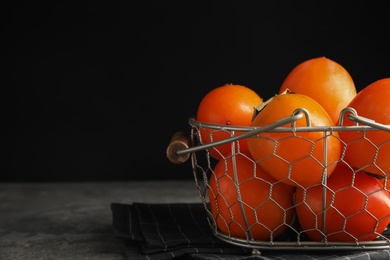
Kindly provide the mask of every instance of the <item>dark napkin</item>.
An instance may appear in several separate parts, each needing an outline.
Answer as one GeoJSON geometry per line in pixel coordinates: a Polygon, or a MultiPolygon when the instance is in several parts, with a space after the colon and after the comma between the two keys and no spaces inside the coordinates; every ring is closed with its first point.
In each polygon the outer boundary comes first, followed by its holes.
{"type": "Polygon", "coordinates": [[[315,251],[271,250],[263,251],[261,255],[251,255],[251,249],[229,244],[217,238],[213,235],[207,219],[203,204],[191,203],[156,204],[138,203],[129,204],[111,203],[114,235],[123,241],[127,258],[133,260],[193,259],[204,260],[238,260],[261,259],[277,259],[281,260],[294,259],[300,260],[311,259],[319,259],[323,260],[334,259],[350,259],[359,260],[390,259],[390,250],[386,249],[378,250],[349,250],[345,251],[333,250],[315,251]]]}
{"type": "Polygon", "coordinates": [[[232,254],[237,255],[249,255],[251,250],[235,246],[233,246],[214,237],[206,217],[206,213],[202,204],[189,204],[185,203],[169,204],[157,204],[135,203],[128,205],[116,203],[112,203],[111,208],[113,216],[113,226],[115,236],[122,239],[124,243],[128,259],[143,259],[154,260],[173,259],[187,255],[204,253],[217,255],[221,254],[226,255],[232,254]]]}

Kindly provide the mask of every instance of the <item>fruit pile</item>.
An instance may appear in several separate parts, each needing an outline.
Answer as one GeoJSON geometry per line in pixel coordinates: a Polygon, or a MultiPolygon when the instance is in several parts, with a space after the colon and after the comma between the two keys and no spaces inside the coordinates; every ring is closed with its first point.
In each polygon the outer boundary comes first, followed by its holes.
{"type": "Polygon", "coordinates": [[[284,125],[279,129],[290,129],[285,131],[264,131],[253,136],[207,148],[207,153],[215,162],[206,181],[210,208],[219,231],[231,237],[263,241],[269,241],[285,234],[287,230],[293,230],[300,239],[306,238],[315,241],[353,242],[374,240],[383,233],[390,223],[390,183],[387,178],[390,171],[390,131],[375,129],[371,131],[360,128],[352,131],[347,128],[359,125],[348,117],[349,112],[342,113],[346,107],[358,115],[383,125],[390,125],[390,78],[379,79],[357,92],[351,76],[342,65],[326,57],[318,57],[304,61],[291,70],[275,95],[265,102],[260,94],[244,85],[227,84],[209,91],[200,102],[195,120],[203,123],[231,127],[239,127],[234,131],[228,131],[222,128],[198,127],[197,135],[202,145],[219,141],[245,133],[240,127],[263,127],[294,114],[298,109],[306,111],[305,116],[291,124],[284,125]],[[333,129],[326,131],[317,129],[333,129]],[[306,128],[299,132],[300,127],[306,128]]]}

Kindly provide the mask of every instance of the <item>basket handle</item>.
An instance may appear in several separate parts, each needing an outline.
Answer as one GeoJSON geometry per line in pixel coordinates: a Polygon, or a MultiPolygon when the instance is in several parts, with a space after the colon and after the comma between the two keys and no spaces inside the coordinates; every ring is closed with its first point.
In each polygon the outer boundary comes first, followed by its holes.
{"type": "Polygon", "coordinates": [[[308,113],[303,109],[297,109],[292,115],[274,122],[274,123],[264,126],[255,128],[243,134],[232,136],[232,137],[216,141],[201,145],[190,147],[190,140],[188,136],[184,132],[180,131],[175,133],[172,138],[170,143],[167,149],[167,156],[170,161],[176,164],[178,164],[186,162],[190,156],[190,153],[210,148],[242,139],[254,136],[262,132],[268,131],[282,126],[290,123],[294,124],[294,122],[306,116],[307,123],[311,123],[308,119],[308,113]]]}
{"type": "Polygon", "coordinates": [[[173,135],[169,144],[166,151],[167,158],[173,163],[176,164],[181,164],[185,162],[189,159],[190,155],[190,153],[178,153],[178,151],[188,149],[190,146],[190,140],[189,136],[182,131],[178,131],[173,135]]]}

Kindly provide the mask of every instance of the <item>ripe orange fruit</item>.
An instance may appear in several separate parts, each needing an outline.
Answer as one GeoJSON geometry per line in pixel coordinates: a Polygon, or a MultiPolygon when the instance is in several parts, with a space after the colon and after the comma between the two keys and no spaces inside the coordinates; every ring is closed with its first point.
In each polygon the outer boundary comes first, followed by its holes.
{"type": "Polygon", "coordinates": [[[326,236],[328,241],[347,242],[364,241],[369,241],[374,239],[386,229],[390,220],[390,193],[383,189],[382,183],[376,178],[368,175],[362,171],[355,172],[345,164],[340,162],[327,181],[326,193],[324,198],[324,185],[318,185],[307,189],[297,188],[296,195],[296,208],[297,218],[302,228],[309,237],[316,241],[321,241],[322,239],[323,220],[325,225],[323,231],[326,236]]]}
{"type": "Polygon", "coordinates": [[[255,164],[251,158],[239,154],[224,160],[218,161],[210,178],[209,182],[208,191],[210,202],[210,208],[219,230],[223,233],[232,237],[247,239],[264,240],[268,241],[272,238],[274,238],[285,232],[292,221],[295,213],[293,206],[293,198],[294,188],[279,181],[279,182],[263,171],[255,164]],[[236,165],[237,175],[235,175],[233,165],[236,165]],[[247,221],[244,221],[244,215],[247,221]]]}
{"type": "Polygon", "coordinates": [[[293,68],[284,80],[280,88],[279,93],[281,93],[287,89],[293,92],[307,95],[316,100],[328,113],[331,117],[334,123],[337,123],[341,110],[344,109],[355,95],[357,91],[353,79],[347,70],[340,64],[326,57],[317,57],[304,61],[293,68]]]}
{"type": "MultiPolygon", "coordinates": [[[[390,173],[390,132],[382,130],[377,130],[373,131],[360,132],[352,131],[346,131],[340,132],[340,137],[345,143],[345,155],[344,159],[353,167],[364,170],[364,171],[384,177],[390,173]]],[[[358,115],[369,119],[381,124],[390,125],[390,78],[383,78],[371,83],[360,91],[356,96],[347,106],[355,109],[358,115]]],[[[349,126],[355,123],[348,119],[346,114],[343,119],[342,125],[349,126]]]]}
{"type": "MultiPolygon", "coordinates": [[[[211,90],[202,99],[197,109],[196,120],[201,122],[221,125],[222,126],[249,126],[252,119],[255,107],[263,102],[262,98],[253,90],[243,85],[231,84],[227,84],[211,90]]],[[[242,134],[242,132],[236,131],[233,135],[230,131],[212,129],[210,128],[201,128],[200,130],[201,142],[204,144],[228,138],[234,135],[242,134]]],[[[220,159],[236,152],[236,150],[232,152],[232,143],[226,143],[228,144],[220,145],[207,150],[215,158],[220,159]]],[[[234,142],[236,149],[243,153],[247,153],[248,150],[246,140],[242,139],[238,142],[234,142]]]]}
{"type": "MultiPolygon", "coordinates": [[[[321,183],[324,173],[329,176],[336,166],[336,162],[340,159],[341,147],[337,132],[327,133],[325,139],[325,133],[322,131],[301,131],[293,132],[292,130],[287,132],[275,131],[263,132],[252,138],[247,139],[248,147],[251,155],[262,169],[275,178],[291,185],[297,186],[301,185],[305,187],[319,183],[321,183]],[[324,156],[326,156],[326,165],[324,165],[324,156]],[[326,153],[324,150],[326,144],[326,153]]],[[[297,108],[301,108],[306,109],[309,114],[310,122],[310,126],[333,126],[333,121],[329,115],[319,103],[307,95],[301,94],[286,93],[277,95],[271,99],[269,103],[260,111],[250,125],[256,127],[266,126],[278,120],[292,115],[297,108]]],[[[296,127],[307,126],[306,121],[306,116],[294,122],[296,127]]],[[[285,125],[285,127],[291,127],[291,125],[285,125]]]]}

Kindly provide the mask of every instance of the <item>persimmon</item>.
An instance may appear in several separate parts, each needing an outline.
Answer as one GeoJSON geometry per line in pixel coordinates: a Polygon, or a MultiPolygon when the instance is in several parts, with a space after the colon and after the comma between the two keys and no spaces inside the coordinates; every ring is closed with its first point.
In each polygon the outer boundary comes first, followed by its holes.
{"type": "MultiPolygon", "coordinates": [[[[344,160],[349,163],[352,167],[358,168],[370,173],[379,175],[381,178],[390,174],[390,132],[383,130],[376,130],[374,131],[344,131],[340,132],[340,137],[345,144],[345,153],[344,160]]],[[[352,108],[356,111],[357,115],[384,125],[390,125],[390,107],[389,103],[390,95],[390,78],[383,78],[373,82],[362,89],[348,105],[348,107],[352,108]]],[[[348,113],[345,113],[343,120],[342,125],[347,126],[356,124],[347,117],[348,113]]]]}
{"type": "Polygon", "coordinates": [[[331,117],[334,123],[338,122],[341,110],[345,108],[352,99],[357,93],[356,87],[352,77],[347,69],[340,64],[333,60],[322,56],[303,61],[292,69],[284,80],[279,90],[279,94],[288,89],[293,92],[307,95],[311,97],[321,104],[331,117]]]}
{"type": "Polygon", "coordinates": [[[293,208],[293,199],[294,187],[290,186],[278,181],[262,170],[256,165],[250,157],[239,154],[219,161],[214,168],[209,181],[208,191],[210,202],[210,208],[219,231],[229,236],[236,238],[251,239],[267,241],[275,238],[285,232],[293,220],[295,212],[293,208]]]}
{"type": "Polygon", "coordinates": [[[374,239],[386,229],[390,220],[390,193],[383,189],[382,183],[375,177],[369,175],[362,171],[357,171],[348,166],[344,163],[340,162],[332,174],[327,180],[325,192],[322,184],[305,189],[301,188],[297,188],[295,197],[297,218],[304,233],[313,240],[321,242],[325,234],[327,241],[341,242],[369,241],[374,239]]]}
{"type": "MultiPolygon", "coordinates": [[[[337,132],[311,131],[294,131],[289,124],[282,127],[290,127],[291,131],[269,131],[263,132],[254,137],[247,138],[247,141],[250,154],[256,160],[258,165],[269,174],[275,178],[293,186],[308,186],[321,183],[323,177],[331,174],[340,158],[341,152],[341,145],[337,132]],[[326,163],[323,161],[326,156],[326,163]]],[[[252,122],[250,126],[257,127],[265,126],[292,115],[297,108],[306,109],[310,117],[305,116],[295,122],[295,128],[308,126],[306,121],[310,121],[310,127],[328,127],[333,125],[333,120],[321,105],[312,98],[304,94],[290,93],[282,93],[265,102],[265,106],[260,111],[252,122]]]]}
{"type": "MultiPolygon", "coordinates": [[[[246,86],[235,84],[227,84],[213,89],[207,93],[202,99],[197,109],[196,120],[204,123],[215,124],[222,126],[249,126],[253,117],[254,107],[264,102],[258,93],[246,86]]],[[[234,142],[235,147],[235,151],[232,151],[232,143],[228,143],[208,149],[210,155],[217,159],[220,159],[229,156],[238,151],[242,153],[248,153],[247,143],[245,139],[241,139],[240,141],[234,142]]],[[[234,134],[230,131],[207,128],[199,128],[200,135],[202,144],[206,144],[225,139],[235,135],[241,134],[243,133],[237,130],[234,134]]]]}

